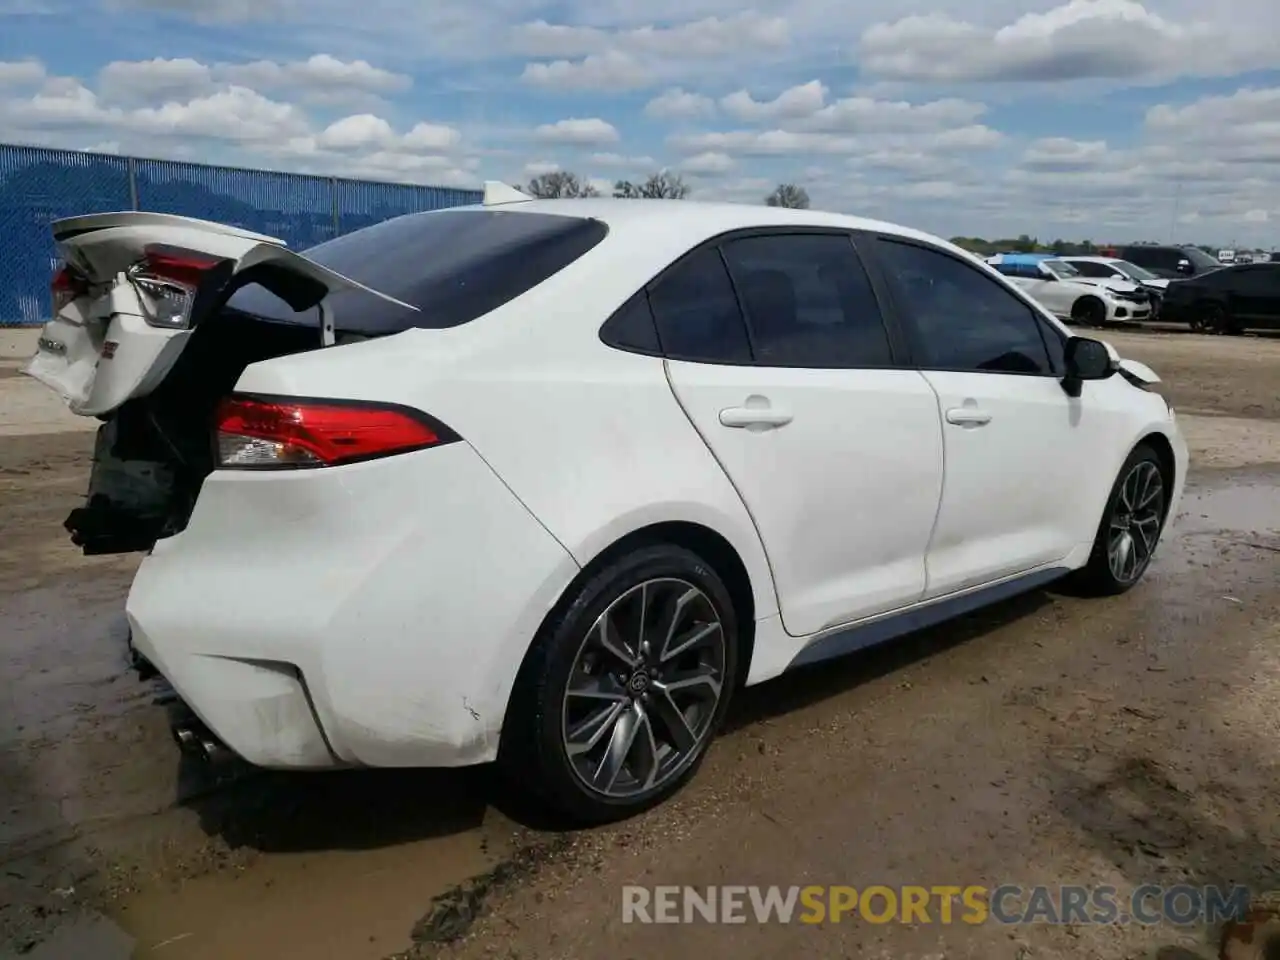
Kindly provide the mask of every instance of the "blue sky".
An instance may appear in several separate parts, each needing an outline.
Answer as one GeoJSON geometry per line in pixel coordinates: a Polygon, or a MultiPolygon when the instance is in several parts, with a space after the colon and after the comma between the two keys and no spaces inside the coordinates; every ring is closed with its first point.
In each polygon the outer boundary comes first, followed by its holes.
{"type": "Polygon", "coordinates": [[[486,178],[517,182],[558,167],[606,185],[665,169],[683,174],[697,198],[758,202],[780,181],[802,184],[819,207],[885,218],[947,235],[1179,240],[1271,248],[1280,206],[1280,5],[1264,0],[1219,5],[1187,0],[903,0],[766,0],[748,8],[730,0],[12,0],[0,0],[0,138],[17,142],[412,182],[473,186],[486,178]]]}

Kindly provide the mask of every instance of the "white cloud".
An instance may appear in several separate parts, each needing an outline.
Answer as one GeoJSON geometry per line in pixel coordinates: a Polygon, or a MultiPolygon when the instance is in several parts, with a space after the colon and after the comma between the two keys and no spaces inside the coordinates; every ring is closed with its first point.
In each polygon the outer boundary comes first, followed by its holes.
{"type": "Polygon", "coordinates": [[[772,100],[764,102],[755,100],[746,89],[740,90],[721,99],[720,106],[725,112],[739,120],[753,122],[809,117],[815,114],[825,106],[828,89],[820,80],[813,81],[787,89],[772,100]]]}
{"type": "Polygon", "coordinates": [[[750,12],[727,17],[711,16],[667,26],[645,26],[625,30],[555,24],[540,20],[517,27],[512,33],[516,51],[548,61],[527,63],[522,76],[526,83],[549,89],[619,91],[648,88],[666,76],[681,76],[712,64],[741,60],[749,63],[754,54],[783,52],[790,44],[788,20],[750,12]]]}
{"type": "Polygon", "coordinates": [[[609,152],[593,153],[589,159],[592,164],[602,167],[615,168],[648,168],[657,166],[657,162],[651,157],[646,155],[638,156],[626,156],[609,152]]]}
{"type": "Polygon", "coordinates": [[[705,95],[688,92],[680,88],[671,88],[647,102],[644,113],[654,119],[675,120],[690,120],[712,116],[716,112],[715,101],[705,95]]]}
{"type": "Polygon", "coordinates": [[[206,93],[214,87],[213,72],[209,66],[190,58],[168,59],[158,57],[147,61],[114,61],[103,67],[98,76],[98,93],[108,100],[129,101],[144,100],[153,104],[178,99],[186,99],[206,93]]]}
{"type": "Polygon", "coordinates": [[[1106,141],[1079,141],[1062,137],[1051,137],[1036,140],[1027,147],[1022,158],[1022,164],[1026,169],[1060,172],[1078,171],[1096,167],[1106,159],[1108,150],[1106,141]]]}
{"type": "Polygon", "coordinates": [[[733,158],[723,152],[708,151],[681,161],[680,166],[681,170],[692,174],[711,175],[722,175],[732,170],[737,166],[733,158]]]}
{"type": "Polygon", "coordinates": [[[529,63],[525,67],[521,78],[528,84],[549,89],[568,90],[624,91],[646,87],[653,81],[654,75],[649,68],[630,55],[617,51],[608,51],[602,54],[589,56],[579,61],[558,60],[547,63],[529,63]]]}
{"type": "Polygon", "coordinates": [[[316,54],[305,60],[284,63],[264,60],[240,64],[220,64],[216,69],[217,76],[225,80],[263,90],[288,90],[327,95],[356,93],[369,94],[390,94],[408,90],[413,84],[408,76],[376,67],[364,60],[343,61],[327,54],[316,54]]]}
{"type": "Polygon", "coordinates": [[[613,51],[664,58],[675,56],[693,58],[716,57],[739,52],[745,49],[778,49],[786,47],[790,40],[787,19],[780,17],[766,17],[754,11],[725,18],[710,17],[666,27],[646,26],[634,29],[608,30],[599,28],[551,24],[543,20],[517,26],[513,32],[516,51],[530,56],[544,58],[573,58],[613,51]]]}
{"type": "Polygon", "coordinates": [[[1177,4],[1169,17],[1150,10],[1159,0],[1145,4],[1129,0],[1070,0],[1045,12],[1026,13],[1001,28],[983,27],[943,12],[914,14],[893,22],[875,24],[862,34],[859,52],[863,71],[883,79],[942,83],[958,81],[1068,81],[1098,78],[1131,79],[1188,75],[1229,75],[1275,65],[1270,33],[1248,18],[1238,18],[1214,8],[1177,4]]]}
{"type": "Polygon", "coordinates": [[[619,132],[613,125],[599,118],[569,118],[550,124],[542,124],[535,129],[535,137],[542,142],[572,145],[601,145],[618,142],[620,138],[619,132]]]}
{"type": "Polygon", "coordinates": [[[29,86],[37,84],[45,79],[46,73],[42,63],[35,60],[23,60],[21,61],[0,61],[0,88],[29,86]]]}

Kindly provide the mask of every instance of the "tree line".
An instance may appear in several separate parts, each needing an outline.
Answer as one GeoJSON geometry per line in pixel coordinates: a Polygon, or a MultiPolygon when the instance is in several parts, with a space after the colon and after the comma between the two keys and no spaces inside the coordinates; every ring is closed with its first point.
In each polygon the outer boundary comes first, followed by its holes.
{"type": "MultiPolygon", "coordinates": [[[[679,174],[668,171],[660,171],[641,181],[618,180],[613,184],[612,197],[627,199],[657,199],[680,200],[687,199],[693,189],[679,174]]],[[[602,193],[597,187],[570,171],[552,171],[534,177],[518,189],[534,198],[544,199],[600,197],[602,193]]],[[[809,209],[810,196],[804,188],[795,184],[780,184],[763,200],[767,206],[809,209]]]]}

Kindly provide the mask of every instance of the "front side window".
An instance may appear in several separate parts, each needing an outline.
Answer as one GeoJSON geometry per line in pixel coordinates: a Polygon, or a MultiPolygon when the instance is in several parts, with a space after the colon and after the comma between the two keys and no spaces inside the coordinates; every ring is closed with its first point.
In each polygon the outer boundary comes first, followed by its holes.
{"type": "Polygon", "coordinates": [[[722,249],[751,330],[756,361],[759,365],[819,368],[859,368],[892,366],[893,359],[886,329],[872,285],[849,237],[835,234],[787,234],[746,237],[725,242],[722,249]]]}
{"type": "Polygon", "coordinates": [[[1112,268],[1105,264],[1089,261],[1075,261],[1072,264],[1082,276],[1094,278],[1108,278],[1113,276],[1115,272],[1112,268]]]}
{"type": "Polygon", "coordinates": [[[1031,307],[997,281],[941,251],[904,242],[882,239],[876,247],[904,316],[912,331],[915,350],[921,366],[932,369],[997,373],[1053,375],[1054,370],[1040,328],[1040,322],[1031,307]]]}

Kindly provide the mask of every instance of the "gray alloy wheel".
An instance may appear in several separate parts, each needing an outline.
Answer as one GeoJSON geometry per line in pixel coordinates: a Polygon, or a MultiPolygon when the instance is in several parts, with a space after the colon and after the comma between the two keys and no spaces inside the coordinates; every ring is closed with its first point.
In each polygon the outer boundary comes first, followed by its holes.
{"type": "Polygon", "coordinates": [[[1136,582],[1142,575],[1150,562],[1160,536],[1165,506],[1164,482],[1157,465],[1149,459],[1142,459],[1134,464],[1121,482],[1107,523],[1106,542],[1107,561],[1111,575],[1119,585],[1127,586],[1136,582]]]}
{"type": "Polygon", "coordinates": [[[613,600],[588,629],[573,661],[561,708],[561,741],[572,772],[588,791],[622,801],[653,793],[680,776],[701,755],[713,730],[726,682],[726,636],[716,606],[702,590],[681,578],[664,577],[642,581],[613,600]]]}

